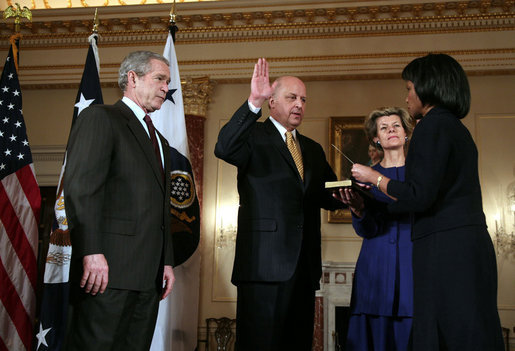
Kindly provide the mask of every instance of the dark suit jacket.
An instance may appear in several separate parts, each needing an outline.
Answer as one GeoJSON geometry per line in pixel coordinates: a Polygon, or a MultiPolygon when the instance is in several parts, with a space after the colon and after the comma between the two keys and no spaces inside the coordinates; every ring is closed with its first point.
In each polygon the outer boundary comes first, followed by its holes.
{"type": "Polygon", "coordinates": [[[467,128],[451,113],[445,109],[436,107],[430,110],[427,114],[415,127],[406,161],[406,181],[402,182],[391,180],[388,185],[388,193],[399,200],[389,205],[389,209],[393,212],[410,212],[414,213],[412,234],[413,240],[433,233],[469,225],[485,225],[485,218],[482,207],[481,191],[478,173],[478,152],[473,140],[467,128]]]}
{"type": "Polygon", "coordinates": [[[247,101],[236,112],[228,123],[221,129],[215,149],[215,155],[229,163],[238,167],[238,188],[240,199],[236,253],[232,278],[233,283],[244,282],[276,282],[289,280],[295,271],[303,239],[309,260],[310,275],[314,284],[318,284],[321,274],[321,253],[320,208],[332,209],[343,207],[341,203],[332,198],[331,194],[325,191],[325,181],[335,180],[336,176],[327,162],[322,148],[319,144],[297,132],[297,136],[303,156],[305,181],[302,182],[292,157],[282,137],[269,118],[264,123],[256,122],[259,116],[249,110],[247,101]]]}
{"type": "MultiPolygon", "coordinates": [[[[109,278],[108,287],[120,289],[145,290],[162,284],[162,264],[173,265],[173,254],[170,235],[169,205],[170,183],[168,176],[164,182],[151,141],[143,126],[125,103],[119,101],[114,105],[94,105],[82,111],[70,134],[64,183],[65,206],[72,240],[72,260],[70,281],[79,280],[82,273],[82,256],[103,253],[109,265],[109,278]]],[[[170,152],[163,152],[166,176],[170,170],[170,152]]],[[[159,135],[164,150],[170,149],[165,137],[159,135]]]]}

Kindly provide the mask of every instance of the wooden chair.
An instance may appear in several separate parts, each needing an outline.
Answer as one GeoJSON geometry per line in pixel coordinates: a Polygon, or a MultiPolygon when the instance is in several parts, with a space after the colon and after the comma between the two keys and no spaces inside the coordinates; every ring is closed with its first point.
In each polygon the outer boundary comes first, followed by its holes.
{"type": "Polygon", "coordinates": [[[230,319],[226,317],[220,318],[207,318],[206,321],[206,351],[234,351],[235,335],[235,331],[236,319],[230,319]]]}

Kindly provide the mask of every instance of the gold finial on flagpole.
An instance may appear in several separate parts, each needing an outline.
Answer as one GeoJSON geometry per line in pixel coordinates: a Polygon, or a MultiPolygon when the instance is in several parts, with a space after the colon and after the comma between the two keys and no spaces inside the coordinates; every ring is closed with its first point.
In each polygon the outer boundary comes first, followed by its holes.
{"type": "Polygon", "coordinates": [[[170,18],[169,23],[173,25],[174,23],[175,25],[176,15],[176,11],[175,7],[176,5],[176,1],[174,0],[172,6],[170,13],[170,18]]]}
{"type": "Polygon", "coordinates": [[[98,33],[99,20],[98,18],[97,11],[98,13],[98,8],[95,8],[95,13],[93,23],[93,27],[92,32],[94,33],[98,33]]]}
{"type": "Polygon", "coordinates": [[[20,18],[27,18],[30,22],[32,19],[32,14],[30,10],[25,6],[24,5],[23,10],[19,4],[20,3],[15,3],[16,7],[12,5],[6,8],[6,9],[3,13],[3,17],[6,19],[10,17],[15,17],[15,32],[18,33],[20,32],[20,28],[21,20],[20,18]]]}

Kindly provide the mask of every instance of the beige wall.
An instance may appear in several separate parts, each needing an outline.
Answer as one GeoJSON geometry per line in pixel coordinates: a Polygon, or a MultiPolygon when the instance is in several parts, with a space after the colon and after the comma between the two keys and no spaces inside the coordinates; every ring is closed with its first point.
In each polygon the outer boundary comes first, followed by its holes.
{"type": "MultiPolygon", "coordinates": [[[[76,89],[50,89],[32,90],[34,89],[23,90],[23,110],[24,116],[27,126],[27,132],[32,148],[51,145],[62,146],[66,145],[71,125],[71,120],[74,108],[74,103],[77,93],[78,85],[76,89]]],[[[102,88],[103,98],[105,103],[113,103],[121,97],[120,89],[114,88],[102,88]]]]}

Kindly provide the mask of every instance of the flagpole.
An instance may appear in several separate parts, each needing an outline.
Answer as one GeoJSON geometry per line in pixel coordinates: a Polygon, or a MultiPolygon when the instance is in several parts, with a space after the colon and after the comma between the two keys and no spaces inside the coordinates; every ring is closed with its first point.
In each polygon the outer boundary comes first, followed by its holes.
{"type": "Polygon", "coordinates": [[[98,28],[99,24],[98,15],[98,8],[95,8],[95,13],[93,23],[92,34],[98,34],[98,28]]]}
{"type": "Polygon", "coordinates": [[[175,21],[176,19],[176,1],[174,0],[172,6],[170,13],[169,27],[169,31],[172,37],[173,42],[175,43],[175,35],[178,30],[178,28],[175,21]]]}
{"type": "Polygon", "coordinates": [[[99,36],[98,31],[99,24],[98,13],[98,8],[95,8],[95,12],[93,22],[92,34],[88,37],[88,40],[94,53],[97,69],[98,76],[100,73],[100,63],[99,58],[98,49],[97,45],[99,36]]]}
{"type": "Polygon", "coordinates": [[[20,30],[21,18],[26,18],[30,21],[32,21],[32,14],[30,10],[24,5],[23,10],[17,2],[16,7],[10,4],[3,13],[3,17],[6,19],[14,16],[14,27],[15,33],[11,36],[9,40],[13,49],[13,53],[15,64],[16,71],[18,72],[18,45],[21,38],[20,30]]]}

